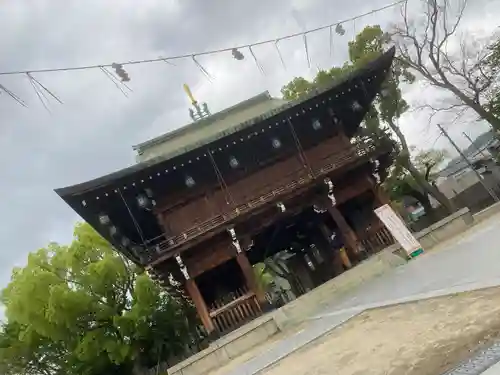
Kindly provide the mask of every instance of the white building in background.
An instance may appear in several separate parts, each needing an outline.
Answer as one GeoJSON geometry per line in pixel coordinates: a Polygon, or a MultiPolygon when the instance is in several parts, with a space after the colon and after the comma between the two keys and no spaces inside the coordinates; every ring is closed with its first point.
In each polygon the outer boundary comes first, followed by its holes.
{"type": "Polygon", "coordinates": [[[481,135],[475,140],[473,144],[463,151],[464,154],[474,167],[475,171],[460,157],[453,159],[443,170],[439,172],[439,176],[436,180],[437,187],[450,199],[461,193],[480,182],[475,170],[481,175],[481,178],[493,188],[497,185],[500,180],[500,169],[496,164],[493,157],[492,151],[498,149],[500,144],[492,132],[488,132],[481,135]]]}

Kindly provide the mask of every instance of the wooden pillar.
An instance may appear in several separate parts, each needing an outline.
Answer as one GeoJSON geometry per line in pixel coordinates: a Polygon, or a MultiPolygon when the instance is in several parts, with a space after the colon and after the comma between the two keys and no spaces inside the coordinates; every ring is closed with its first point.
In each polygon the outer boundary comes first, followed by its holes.
{"type": "Polygon", "coordinates": [[[185,287],[195,306],[199,316],[208,334],[214,332],[215,328],[214,324],[210,316],[208,308],[194,279],[190,279],[185,281],[185,287]]]}
{"type": "Polygon", "coordinates": [[[265,294],[258,284],[257,280],[255,276],[254,270],[248,259],[248,258],[244,252],[242,252],[237,254],[236,259],[241,269],[245,279],[245,282],[249,290],[253,292],[257,298],[260,304],[265,303],[266,301],[265,294]]]}
{"type": "Polygon", "coordinates": [[[344,244],[348,253],[349,254],[345,254],[346,260],[348,264],[351,264],[352,259],[349,259],[350,257],[355,258],[357,257],[358,247],[358,239],[356,234],[352,228],[351,228],[338,208],[336,204],[336,199],[333,191],[334,187],[333,184],[329,178],[326,178],[324,181],[328,189],[327,200],[326,206],[329,213],[337,225],[339,229],[344,240],[344,244]]]}
{"type": "Polygon", "coordinates": [[[340,211],[336,206],[328,205],[328,211],[334,220],[338,227],[344,240],[344,244],[346,248],[347,253],[342,251],[340,253],[342,260],[344,264],[347,268],[352,268],[352,263],[350,257],[356,257],[358,246],[358,241],[357,236],[353,230],[349,225],[340,211]]]}
{"type": "Polygon", "coordinates": [[[177,255],[175,258],[179,266],[180,270],[186,281],[184,285],[186,290],[193,302],[195,306],[199,316],[206,330],[209,335],[215,331],[215,327],[210,315],[208,308],[200,291],[194,279],[191,278],[188,272],[187,268],[184,264],[182,259],[180,255],[177,255]]]}
{"type": "Polygon", "coordinates": [[[230,228],[228,232],[231,237],[232,244],[235,249],[237,254],[236,259],[242,271],[245,281],[246,285],[250,291],[254,293],[258,301],[261,305],[266,303],[265,293],[260,287],[255,276],[254,270],[248,259],[244,250],[241,246],[234,229],[230,228]]]}
{"type": "MultiPolygon", "coordinates": [[[[324,223],[320,223],[319,228],[321,232],[327,241],[330,247],[329,251],[334,253],[332,255],[333,260],[332,262],[333,264],[334,276],[341,274],[344,270],[343,265],[349,268],[351,264],[350,262],[345,262],[346,259],[343,259],[340,249],[333,249],[333,245],[331,239],[331,232],[324,223]]],[[[348,258],[347,256],[347,260],[350,260],[348,258]]]]}

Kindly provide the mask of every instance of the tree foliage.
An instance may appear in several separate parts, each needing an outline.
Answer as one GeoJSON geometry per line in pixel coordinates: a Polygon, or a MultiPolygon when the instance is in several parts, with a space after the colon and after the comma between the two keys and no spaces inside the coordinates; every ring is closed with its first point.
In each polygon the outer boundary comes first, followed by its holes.
{"type": "MultiPolygon", "coordinates": [[[[395,134],[398,153],[396,160],[397,167],[394,169],[398,175],[389,181],[399,181],[400,173],[409,174],[414,182],[418,184],[419,190],[424,192],[422,196],[432,195],[450,211],[454,210],[451,203],[436,187],[429,183],[417,168],[412,163],[410,148],[404,135],[399,128],[397,121],[410,107],[402,96],[401,85],[414,83],[415,77],[409,69],[407,64],[396,58],[393,64],[391,73],[383,85],[382,90],[383,95],[377,96],[366,116],[358,134],[360,138],[370,138],[376,143],[392,140],[395,134]]],[[[365,65],[382,54],[392,41],[392,35],[382,30],[379,25],[365,27],[354,39],[348,43],[349,60],[341,66],[318,72],[312,83],[301,77],[296,77],[281,89],[284,98],[290,100],[296,99],[311,92],[314,88],[328,85],[352,71],[365,65]]]]}
{"type": "MultiPolygon", "coordinates": [[[[368,26],[356,36],[356,40],[348,42],[349,61],[338,67],[333,67],[327,70],[320,70],[311,82],[302,77],[297,77],[283,87],[281,91],[284,99],[290,100],[294,100],[306,95],[316,88],[328,86],[334,82],[339,80],[351,72],[362,67],[367,63],[378,57],[384,50],[388,37],[379,26],[368,26]]],[[[406,110],[407,105],[401,97],[397,85],[401,74],[396,74],[396,78],[392,78],[385,83],[388,95],[386,98],[379,97],[369,110],[361,127],[359,136],[362,138],[370,138],[376,142],[378,141],[390,139],[388,129],[381,120],[398,116],[406,110]],[[397,103],[397,109],[392,103],[397,103]],[[400,96],[395,100],[394,95],[400,96]],[[398,111],[396,115],[396,108],[398,111]]],[[[412,77],[405,72],[405,77],[411,81],[412,77]]]]}
{"type": "Polygon", "coordinates": [[[183,302],[168,295],[139,268],[116,253],[107,241],[101,237],[87,224],[77,224],[73,240],[68,247],[54,243],[29,255],[27,266],[13,270],[11,281],[3,292],[2,297],[6,310],[7,321],[0,336],[0,360],[6,374],[32,373],[37,374],[131,374],[134,368],[152,367],[160,360],[165,360],[183,350],[193,328],[193,324],[189,318],[192,314],[183,302]]]}

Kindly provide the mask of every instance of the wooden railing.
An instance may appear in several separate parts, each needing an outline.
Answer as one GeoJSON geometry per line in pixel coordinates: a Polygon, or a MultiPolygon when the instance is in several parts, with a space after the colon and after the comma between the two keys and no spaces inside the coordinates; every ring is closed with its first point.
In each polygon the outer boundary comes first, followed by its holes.
{"type": "Polygon", "coordinates": [[[369,254],[374,254],[395,243],[395,241],[393,237],[389,231],[386,227],[380,227],[379,229],[373,232],[369,233],[360,241],[363,246],[365,251],[369,254]]]}
{"type": "Polygon", "coordinates": [[[216,328],[219,333],[225,333],[233,330],[237,328],[258,316],[262,313],[261,308],[254,293],[241,289],[233,293],[232,297],[233,299],[229,301],[225,300],[216,301],[211,307],[209,314],[216,328]]]}
{"type": "Polygon", "coordinates": [[[309,175],[292,181],[288,184],[275,189],[265,194],[255,198],[227,212],[219,214],[187,230],[180,234],[167,238],[159,244],[159,249],[160,253],[182,244],[194,238],[210,231],[225,223],[229,222],[239,216],[276,200],[283,195],[291,192],[313,180],[328,174],[337,169],[350,163],[357,158],[373,154],[376,150],[373,144],[356,144],[351,148],[343,150],[326,158],[328,162],[321,167],[313,170],[313,175],[309,175]]]}

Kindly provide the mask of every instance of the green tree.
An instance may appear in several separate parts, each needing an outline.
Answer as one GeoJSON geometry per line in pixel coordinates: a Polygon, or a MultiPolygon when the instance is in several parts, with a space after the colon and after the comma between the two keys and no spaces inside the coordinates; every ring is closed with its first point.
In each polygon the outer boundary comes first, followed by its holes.
{"type": "Polygon", "coordinates": [[[257,284],[261,290],[266,291],[269,287],[270,285],[273,281],[273,277],[268,271],[265,264],[263,263],[258,263],[253,266],[253,268],[257,284]]]}
{"type": "Polygon", "coordinates": [[[303,77],[296,77],[281,89],[281,92],[284,98],[288,100],[295,100],[311,92],[314,87],[314,85],[303,77]]]}
{"type": "MultiPolygon", "coordinates": [[[[412,163],[410,148],[404,135],[399,128],[397,122],[401,115],[408,110],[409,106],[402,96],[400,85],[404,83],[412,84],[415,78],[406,65],[395,59],[390,76],[383,85],[382,94],[376,98],[372,106],[369,110],[360,129],[360,138],[372,138],[376,143],[387,141],[391,139],[390,131],[396,136],[398,153],[396,159],[397,171],[402,170],[406,171],[425,193],[433,196],[445,207],[451,212],[453,208],[449,200],[434,186],[427,181],[424,176],[412,163]]],[[[296,78],[282,88],[283,98],[290,100],[296,99],[310,92],[313,88],[327,85],[354,70],[363,66],[382,54],[392,40],[390,35],[382,30],[379,25],[365,27],[354,39],[348,43],[349,61],[340,67],[334,67],[326,71],[319,71],[312,83],[300,77],[296,78]]]]}
{"type": "Polygon", "coordinates": [[[64,367],[63,358],[67,357],[67,353],[63,346],[35,333],[26,334],[22,326],[14,322],[8,322],[3,324],[0,334],[0,373],[7,375],[16,375],[20,374],[33,375],[49,375],[61,372],[64,367]]]}
{"type": "Polygon", "coordinates": [[[87,224],[78,224],[75,229],[74,238],[69,247],[53,243],[29,255],[27,265],[13,271],[11,281],[2,294],[8,320],[1,337],[0,358],[4,367],[11,359],[15,366],[25,365],[41,374],[96,374],[115,373],[126,374],[143,367],[152,367],[159,361],[163,361],[182,351],[191,336],[194,324],[189,318],[193,312],[185,310],[185,304],[165,292],[140,269],[121,256],[87,224]]]}

